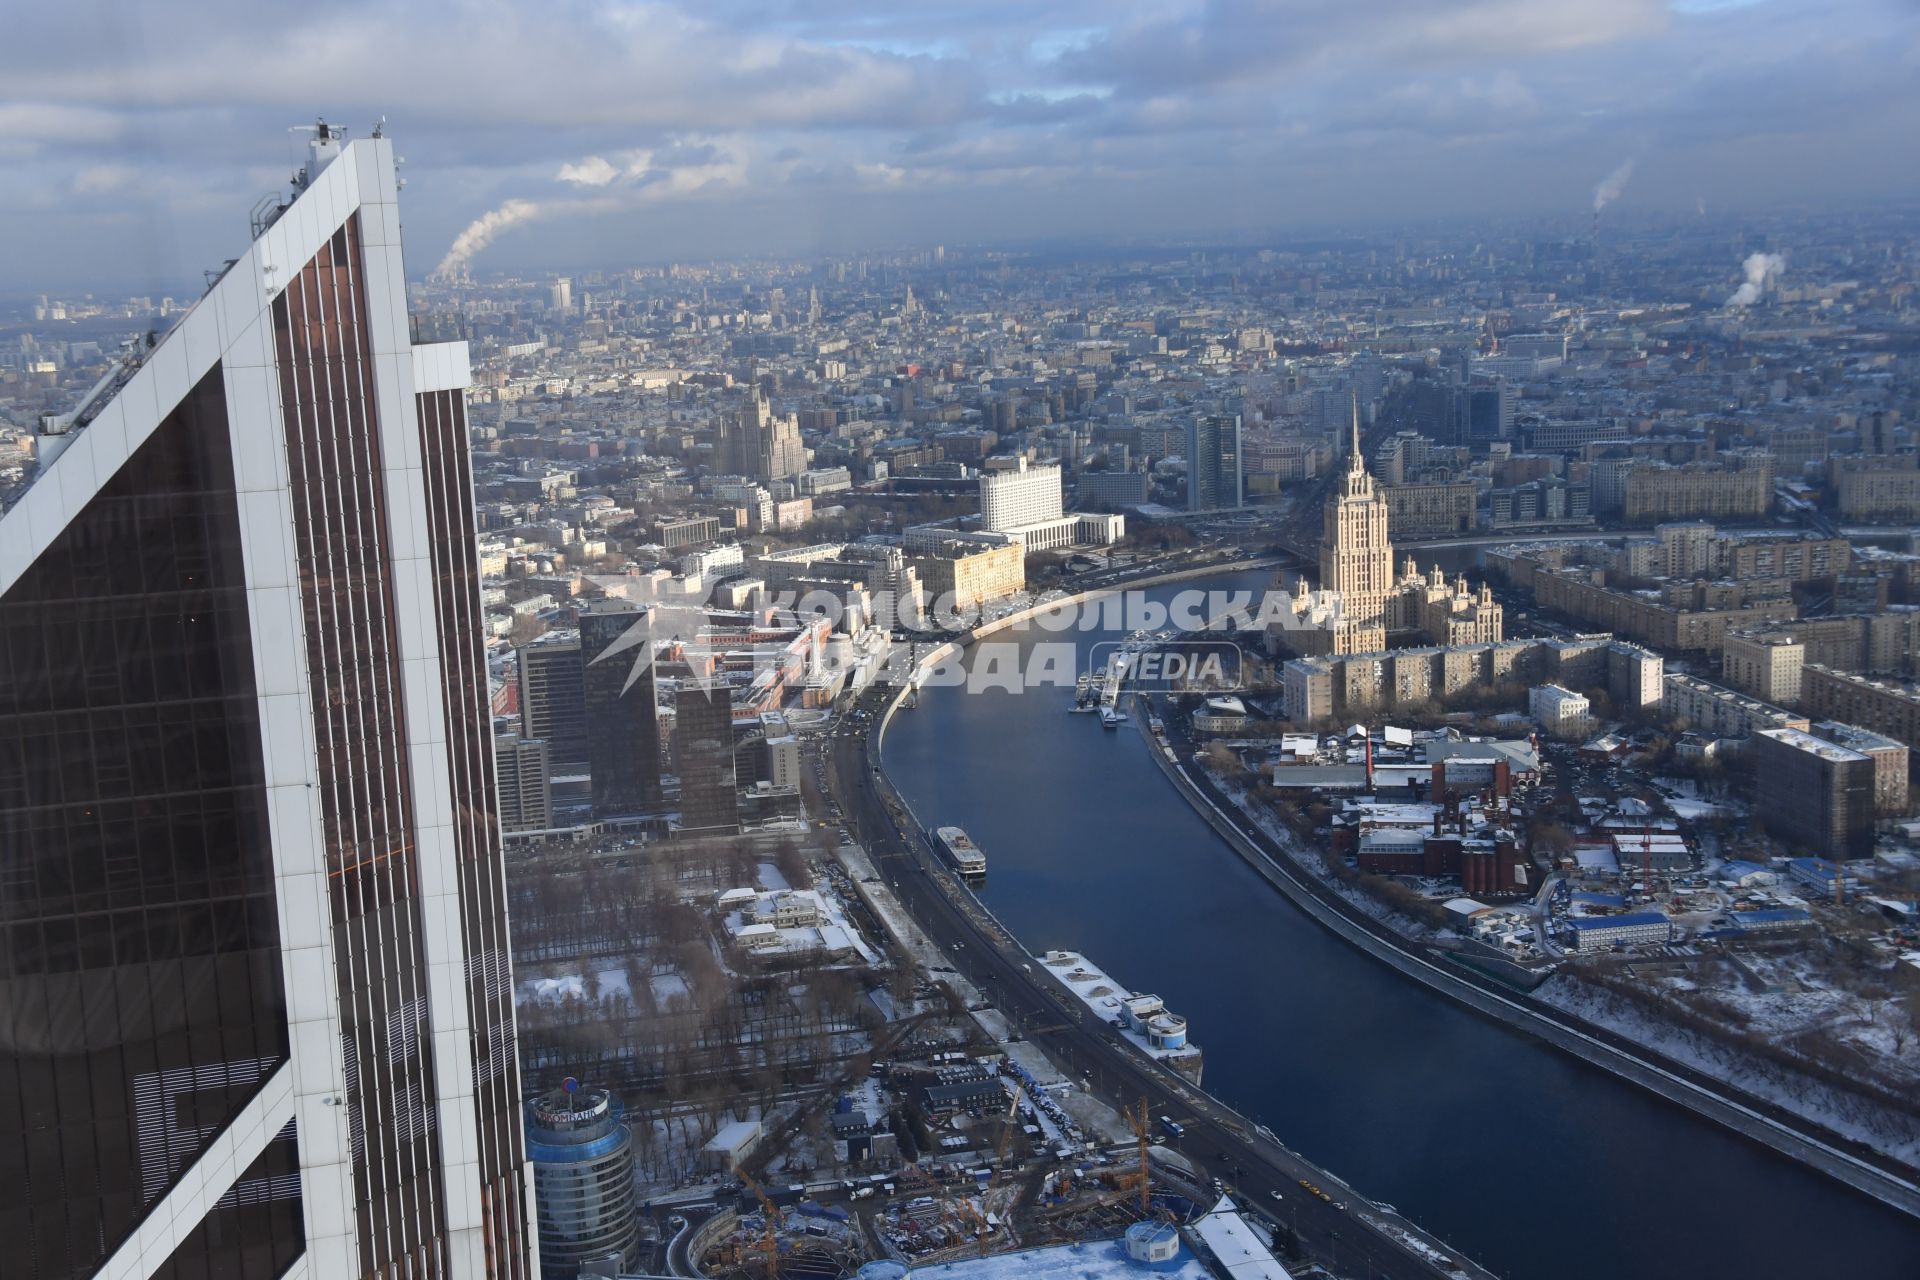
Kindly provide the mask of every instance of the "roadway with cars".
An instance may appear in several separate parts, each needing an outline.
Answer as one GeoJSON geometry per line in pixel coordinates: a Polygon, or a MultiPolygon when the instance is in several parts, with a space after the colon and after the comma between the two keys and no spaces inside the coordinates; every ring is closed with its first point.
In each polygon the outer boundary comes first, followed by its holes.
{"type": "MultiPolygon", "coordinates": [[[[1444,1271],[1358,1215],[1360,1211],[1414,1235],[1416,1228],[1364,1201],[1337,1179],[1283,1147],[1197,1087],[1126,1046],[1076,999],[1030,963],[1031,958],[951,876],[927,848],[912,818],[875,767],[876,739],[894,690],[876,688],[851,703],[834,730],[826,754],[830,793],[898,900],[927,934],[1013,1024],[1033,1029],[1029,1038],[1082,1077],[1083,1086],[1119,1107],[1145,1098],[1151,1115],[1171,1117],[1185,1130],[1174,1145],[1185,1157],[1235,1191],[1246,1205],[1294,1234],[1302,1250],[1342,1276],[1429,1278],[1444,1271]],[[1321,1189],[1318,1196],[1302,1185],[1303,1180],[1321,1189]]],[[[1489,1274],[1469,1262],[1456,1261],[1471,1276],[1489,1274]]]]}

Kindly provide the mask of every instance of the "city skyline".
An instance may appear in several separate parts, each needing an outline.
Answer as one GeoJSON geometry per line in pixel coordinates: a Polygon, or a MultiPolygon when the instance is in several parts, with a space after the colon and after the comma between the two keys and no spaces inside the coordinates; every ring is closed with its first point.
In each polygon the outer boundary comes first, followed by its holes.
{"type": "Polygon", "coordinates": [[[1373,0],[1188,0],[883,12],[870,0],[599,1],[542,12],[451,0],[289,17],[203,0],[182,15],[118,14],[84,45],[67,13],[35,12],[0,58],[0,505],[0,1083],[0,1272],[81,1280],[570,1280],[708,1277],[1456,1280],[1832,1275],[1908,1280],[1920,1253],[1920,190],[1912,171],[1920,0],[1373,0]]]}
{"type": "Polygon", "coordinates": [[[1531,5],[1469,0],[1357,17],[1325,5],[1053,6],[1043,15],[991,4],[895,18],[868,4],[756,4],[567,10],[530,17],[454,5],[411,14],[337,12],[299,18],[207,4],[141,31],[138,13],[115,18],[116,39],[101,43],[65,9],[34,14],[0,55],[8,89],[0,100],[0,291],[109,284],[161,288],[217,264],[223,217],[283,185],[298,148],[271,135],[318,112],[364,136],[383,117],[417,157],[407,209],[423,272],[460,244],[477,272],[670,257],[842,251],[873,243],[1247,234],[1343,222],[1376,226],[1403,216],[1552,216],[1580,228],[1596,203],[1626,218],[1657,212],[1883,204],[1913,197],[1912,166],[1884,163],[1917,131],[1909,77],[1920,24],[1910,5],[1858,0],[1843,14],[1797,0],[1531,5]]]}

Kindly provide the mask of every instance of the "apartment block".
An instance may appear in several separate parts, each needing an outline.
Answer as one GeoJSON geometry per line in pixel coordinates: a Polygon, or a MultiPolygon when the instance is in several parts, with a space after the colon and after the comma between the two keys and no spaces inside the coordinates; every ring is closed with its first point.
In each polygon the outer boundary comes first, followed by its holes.
{"type": "Polygon", "coordinates": [[[1854,725],[1891,738],[1911,747],[1920,740],[1920,693],[1911,685],[1842,672],[1817,664],[1808,664],[1803,670],[1802,705],[1813,717],[1854,725]]]}
{"type": "Polygon", "coordinates": [[[1727,685],[1768,702],[1786,704],[1797,703],[1800,697],[1802,671],[1808,650],[1795,636],[1777,632],[1731,632],[1724,638],[1722,675],[1727,685]]]}
{"type": "Polygon", "coordinates": [[[1876,466],[1869,468],[1835,468],[1833,484],[1838,512],[1843,519],[1867,522],[1905,522],[1920,519],[1920,472],[1910,463],[1904,467],[1876,466]]]}
{"type": "Polygon", "coordinates": [[[1661,712],[1684,727],[1712,737],[1745,738],[1763,729],[1788,728],[1805,732],[1810,724],[1806,717],[1723,686],[1680,673],[1667,673],[1661,712]]]}
{"type": "Polygon", "coordinates": [[[1741,455],[1733,467],[1698,462],[1676,466],[1647,462],[1634,467],[1626,477],[1623,516],[1630,524],[1685,519],[1752,519],[1765,516],[1772,507],[1774,473],[1772,459],[1764,455],[1741,455]]]}
{"type": "Polygon", "coordinates": [[[1472,533],[1476,524],[1477,487],[1470,481],[1386,485],[1381,488],[1387,502],[1389,536],[1396,541],[1442,538],[1472,533]]]}

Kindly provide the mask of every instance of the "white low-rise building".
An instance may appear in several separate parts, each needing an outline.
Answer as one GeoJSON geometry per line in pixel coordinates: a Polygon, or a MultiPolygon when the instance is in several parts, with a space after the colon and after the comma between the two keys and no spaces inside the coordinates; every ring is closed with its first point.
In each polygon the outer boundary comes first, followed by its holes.
{"type": "Polygon", "coordinates": [[[1529,715],[1551,736],[1569,740],[1585,737],[1591,724],[1590,700],[1583,695],[1554,684],[1533,687],[1529,693],[1529,715]]]}
{"type": "Polygon", "coordinates": [[[1672,923],[1664,913],[1657,911],[1647,911],[1621,915],[1580,917],[1565,921],[1575,952],[1590,953],[1609,949],[1617,945],[1626,946],[1660,945],[1672,940],[1672,923]]]}

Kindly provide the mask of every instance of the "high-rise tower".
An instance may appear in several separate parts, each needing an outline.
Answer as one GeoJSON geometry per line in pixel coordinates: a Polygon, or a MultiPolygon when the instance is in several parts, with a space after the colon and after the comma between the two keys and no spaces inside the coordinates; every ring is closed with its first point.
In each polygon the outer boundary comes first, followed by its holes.
{"type": "Polygon", "coordinates": [[[650,612],[620,600],[601,601],[579,616],[583,664],[584,717],[594,813],[603,816],[630,816],[659,810],[662,800],[658,695],[650,612]]]}
{"type": "Polygon", "coordinates": [[[1238,508],[1243,502],[1242,422],[1239,414],[1197,415],[1189,423],[1187,436],[1188,490],[1188,510],[1203,511],[1238,508]]]}
{"type": "Polygon", "coordinates": [[[0,983],[0,1273],[9,1276],[534,1277],[519,1089],[465,414],[466,346],[410,344],[391,142],[346,142],[322,124],[291,202],[256,214],[254,242],[162,341],[129,360],[76,411],[48,421],[40,471],[0,524],[0,919],[9,929],[9,964],[0,983]]]}
{"type": "Polygon", "coordinates": [[[791,478],[807,468],[807,454],[795,414],[775,415],[761,392],[756,389],[750,401],[738,411],[722,416],[715,458],[717,469],[723,474],[740,475],[763,482],[791,478]]]}
{"type": "Polygon", "coordinates": [[[1362,651],[1383,647],[1387,602],[1395,587],[1392,545],[1388,533],[1388,504],[1367,469],[1362,449],[1357,399],[1352,410],[1351,440],[1347,467],[1325,506],[1320,566],[1321,588],[1340,593],[1347,625],[1355,629],[1379,627],[1379,637],[1355,638],[1362,651]]]}

